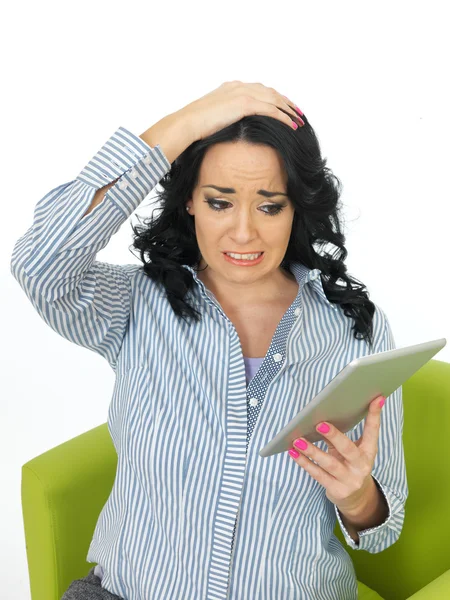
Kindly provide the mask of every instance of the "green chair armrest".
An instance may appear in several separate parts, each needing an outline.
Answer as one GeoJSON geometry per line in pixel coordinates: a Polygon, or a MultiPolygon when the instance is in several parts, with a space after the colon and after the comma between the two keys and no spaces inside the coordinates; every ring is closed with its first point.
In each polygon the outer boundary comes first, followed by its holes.
{"type": "Polygon", "coordinates": [[[107,427],[105,423],[62,444],[32,459],[22,466],[22,507],[32,600],[59,600],[73,580],[86,576],[92,565],[86,561],[89,545],[99,515],[111,491],[117,467],[117,455],[107,427]]]}
{"type": "Polygon", "coordinates": [[[375,591],[366,586],[365,584],[359,581],[357,581],[358,591],[358,600],[383,600],[383,598],[375,591]]]}
{"type": "Polygon", "coordinates": [[[450,597],[450,569],[449,569],[434,580],[408,598],[408,600],[448,600],[450,597]]]}

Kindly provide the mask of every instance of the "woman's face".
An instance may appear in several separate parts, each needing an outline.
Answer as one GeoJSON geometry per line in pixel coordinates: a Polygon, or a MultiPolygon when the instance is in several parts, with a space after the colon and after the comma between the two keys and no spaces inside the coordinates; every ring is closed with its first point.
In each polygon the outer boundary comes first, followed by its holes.
{"type": "Polygon", "coordinates": [[[202,257],[198,269],[208,266],[204,273],[218,285],[226,282],[230,284],[267,282],[274,278],[279,279],[280,265],[285,255],[290,237],[294,213],[293,205],[286,193],[287,178],[282,161],[274,149],[264,145],[255,145],[244,142],[216,144],[207,151],[200,169],[199,180],[191,199],[185,204],[189,207],[189,214],[193,216],[197,240],[202,257]],[[265,252],[262,261],[252,266],[235,265],[224,258],[224,252],[243,253],[265,252]],[[269,198],[257,192],[261,190],[276,194],[269,198]],[[219,191],[212,185],[231,189],[219,191]]]}

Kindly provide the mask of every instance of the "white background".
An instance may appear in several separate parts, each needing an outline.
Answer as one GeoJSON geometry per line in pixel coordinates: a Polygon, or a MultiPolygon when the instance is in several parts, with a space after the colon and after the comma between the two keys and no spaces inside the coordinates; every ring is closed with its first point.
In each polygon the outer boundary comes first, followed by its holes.
{"type": "MultiPolygon", "coordinates": [[[[20,495],[21,466],[31,458],[105,421],[115,376],[103,357],[64,340],[40,319],[9,270],[14,243],[31,226],[35,204],[44,194],[61,183],[71,181],[120,125],[139,135],[160,119],[230,80],[260,82],[290,97],[307,115],[318,136],[329,167],[342,180],[348,272],[366,285],[372,300],[386,311],[398,347],[444,337],[450,342],[448,221],[450,215],[448,58],[450,54],[445,1],[411,2],[261,2],[91,2],[62,3],[45,1],[9,3],[4,11],[1,44],[3,94],[1,116],[2,189],[1,250],[2,372],[0,457],[2,462],[0,573],[2,591],[9,600],[30,599],[20,495]]],[[[120,264],[139,263],[129,249],[135,212],[96,259],[120,264]]],[[[450,363],[450,343],[435,358],[450,363]]],[[[140,207],[139,214],[150,216],[144,207],[154,196],[153,192],[140,207]]]]}

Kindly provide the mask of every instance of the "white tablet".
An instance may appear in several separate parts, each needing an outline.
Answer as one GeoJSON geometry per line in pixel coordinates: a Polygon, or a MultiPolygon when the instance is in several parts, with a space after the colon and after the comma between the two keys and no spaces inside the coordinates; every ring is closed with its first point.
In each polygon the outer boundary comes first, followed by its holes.
{"type": "Polygon", "coordinates": [[[302,436],[312,443],[325,438],[314,429],[322,421],[328,421],[345,434],[356,426],[368,413],[370,403],[378,396],[388,397],[446,345],[446,339],[442,338],[424,343],[365,356],[353,360],[340,371],[312,401],[304,408],[265,446],[260,450],[259,455],[265,457],[287,451],[293,447],[293,441],[302,436]]]}

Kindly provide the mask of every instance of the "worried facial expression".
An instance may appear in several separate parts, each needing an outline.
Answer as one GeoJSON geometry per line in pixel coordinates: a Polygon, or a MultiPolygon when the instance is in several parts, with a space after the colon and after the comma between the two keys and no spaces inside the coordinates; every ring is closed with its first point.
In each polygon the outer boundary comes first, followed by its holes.
{"type": "Polygon", "coordinates": [[[282,161],[276,150],[268,146],[251,144],[244,142],[216,144],[208,149],[201,165],[198,183],[187,203],[190,215],[194,216],[195,231],[202,258],[199,264],[199,270],[208,265],[207,271],[217,280],[222,278],[230,282],[254,282],[268,280],[280,271],[280,265],[285,255],[291,232],[295,208],[286,193],[287,178],[282,161]],[[264,253],[261,260],[243,262],[225,259],[226,252],[241,254],[264,253]]]}

